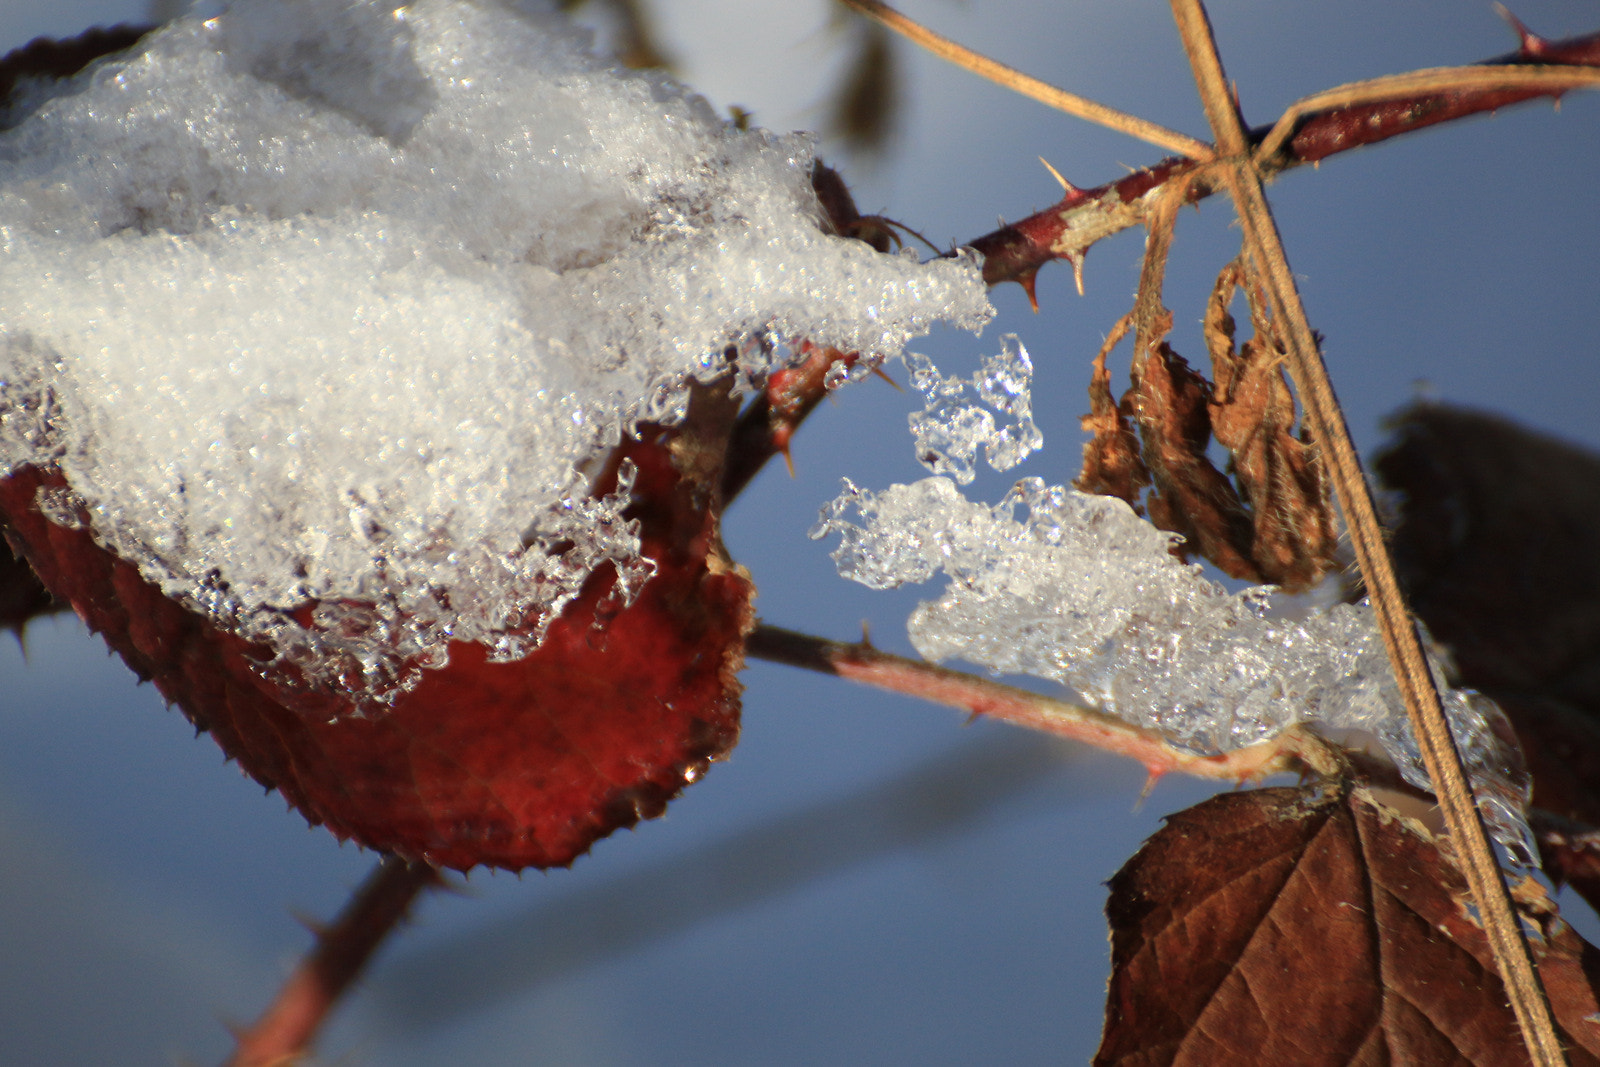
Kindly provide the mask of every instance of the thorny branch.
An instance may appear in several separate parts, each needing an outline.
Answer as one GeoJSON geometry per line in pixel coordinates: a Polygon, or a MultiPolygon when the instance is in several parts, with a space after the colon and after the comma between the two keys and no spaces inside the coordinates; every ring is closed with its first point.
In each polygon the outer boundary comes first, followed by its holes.
{"type": "MultiPolygon", "coordinates": [[[[1545,97],[1557,100],[1570,88],[1600,84],[1600,32],[1550,42],[1512,21],[1520,37],[1519,50],[1472,66],[1422,71],[1337,87],[1294,103],[1276,123],[1248,131],[1258,172],[1266,182],[1285,172],[1351,150],[1442,123],[1545,97]]],[[[1035,304],[1036,273],[1049,261],[1067,259],[1081,283],[1083,260],[1093,243],[1144,223],[1169,184],[1183,182],[1183,203],[1196,203],[1224,189],[1217,172],[1206,168],[1211,148],[1196,141],[1203,153],[1167,159],[1100,186],[1080,189],[1061,179],[1065,194],[1057,204],[966,243],[982,255],[986,283],[1018,282],[1035,304]]],[[[814,353],[805,373],[776,382],[746,410],[736,434],[723,490],[729,502],[776,453],[787,453],[791,437],[827,391],[825,364],[814,353]]],[[[860,216],[848,192],[830,169],[819,168],[818,191],[835,232],[872,241],[880,240],[887,221],[860,216]]],[[[979,56],[977,71],[1025,92],[1043,84],[979,56]]],[[[975,54],[918,27],[936,53],[972,62],[975,54]]],[[[1068,107],[1071,112],[1100,122],[1100,116],[1068,107]]],[[[895,14],[896,28],[916,25],[895,14]]],[[[1057,95],[1043,94],[1044,102],[1059,103],[1057,95]]],[[[834,353],[834,362],[856,355],[834,353]]],[[[874,2],[873,12],[891,11],[874,2]]],[[[1107,124],[1126,129],[1115,117],[1107,124]]]]}
{"type": "MultiPolygon", "coordinates": [[[[1420,72],[1332,89],[1291,106],[1280,123],[1248,131],[1262,179],[1269,182],[1282,172],[1444,122],[1543,97],[1558,99],[1569,88],[1600,83],[1600,32],[1553,42],[1525,33],[1519,51],[1474,66],[1420,72]],[[1261,150],[1272,137],[1271,151],[1261,150]]],[[[1187,202],[1194,203],[1224,189],[1216,172],[1198,176],[1205,161],[1188,158],[1170,158],[1109,183],[1086,189],[1068,187],[1059,203],[969,242],[984,258],[984,277],[991,285],[1015,280],[1032,295],[1036,273],[1047,262],[1064,258],[1080,270],[1083,256],[1094,242],[1143,222],[1158,188],[1174,180],[1194,176],[1187,190],[1187,202]]]]}

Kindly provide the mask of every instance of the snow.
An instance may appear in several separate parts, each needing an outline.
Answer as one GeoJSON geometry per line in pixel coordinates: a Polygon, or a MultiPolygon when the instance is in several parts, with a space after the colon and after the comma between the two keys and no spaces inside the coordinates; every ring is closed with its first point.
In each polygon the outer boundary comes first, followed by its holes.
{"type": "MultiPolygon", "coordinates": [[[[938,389],[930,390],[928,410],[913,419],[920,459],[935,472],[952,467],[946,456],[926,451],[927,418],[952,417],[967,461],[950,473],[873,493],[846,482],[844,493],[826,506],[811,536],[841,535],[834,557],[841,575],[878,590],[948,576],[942,596],[919,604],[907,624],[916,651],[932,662],[958,658],[997,672],[1029,675],[1065,684],[1105,711],[1199,753],[1220,753],[1270,739],[1292,724],[1314,724],[1327,734],[1358,732],[1376,738],[1409,782],[1428,790],[1429,780],[1369,604],[1336,604],[1326,610],[1298,610],[1266,586],[1231,593],[1170,553],[1175,535],[1160,531],[1117,498],[1087,494],[1025,477],[995,506],[964,498],[955,481],[971,481],[971,457],[983,447],[1007,469],[1020,459],[1009,446],[1019,434],[1033,438],[1027,395],[1031,366],[1019,346],[985,361],[980,379],[1006,382],[990,406],[1019,419],[1017,426],[992,420],[989,435],[967,432],[981,421],[938,389]]],[[[1523,817],[1529,785],[1499,708],[1478,693],[1450,688],[1436,660],[1434,675],[1486,821],[1520,863],[1535,856],[1523,817]]],[[[916,376],[943,382],[936,370],[919,361],[916,376]]]]}
{"type": "Polygon", "coordinates": [[[247,0],[208,20],[182,19],[144,41],[136,53],[93,67],[52,97],[30,97],[0,136],[0,474],[28,464],[57,466],[71,488],[42,502],[59,522],[81,521],[170,595],[274,649],[316,682],[363,674],[356,700],[375,705],[415,683],[415,665],[444,663],[448,640],[480,641],[502,659],[524,655],[597,566],[614,564],[626,595],[651,573],[621,512],[628,494],[588,500],[588,480],[603,454],[639,421],[680,418],[689,380],[715,378],[733,345],[743,383],[755,382],[802,339],[888,357],[938,322],[975,330],[992,313],[974,263],[963,256],[924,264],[821,233],[805,136],[736,131],[671,79],[622,71],[589,53],[587,38],[541,7],[484,0],[424,0],[404,6],[359,0],[247,0]],[[289,614],[307,602],[321,605],[309,626],[289,614]]]}

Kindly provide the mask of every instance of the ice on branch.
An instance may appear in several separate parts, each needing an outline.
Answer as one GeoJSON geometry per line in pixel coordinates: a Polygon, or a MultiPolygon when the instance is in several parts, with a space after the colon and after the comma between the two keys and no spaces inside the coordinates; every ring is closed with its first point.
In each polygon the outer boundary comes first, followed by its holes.
{"type": "MultiPolygon", "coordinates": [[[[942,597],[921,603],[907,621],[911,641],[921,655],[934,661],[956,658],[998,671],[1059,681],[1123,720],[1158,731],[1175,743],[1209,755],[1270,739],[1293,723],[1315,724],[1324,732],[1361,731],[1376,738],[1411,783],[1428,789],[1428,779],[1372,613],[1366,603],[1295,616],[1277,607],[1270,586],[1232,594],[1168,552],[1174,538],[1140,517],[1123,501],[1024,479],[995,507],[966,499],[948,477],[934,477],[874,493],[851,485],[823,510],[814,538],[837,532],[843,539],[833,555],[842,576],[879,589],[949,577],[942,597]]],[[[1435,664],[1448,717],[1489,823],[1522,860],[1532,859],[1523,817],[1528,785],[1498,707],[1473,692],[1447,688],[1435,664]]],[[[1026,411],[1028,365],[1018,358],[1012,364],[1026,411]]]]}
{"type": "Polygon", "coordinates": [[[56,466],[71,487],[42,502],[63,522],[85,515],[97,536],[176,598],[277,649],[314,675],[330,652],[361,664],[373,697],[407,684],[406,663],[441,662],[447,640],[482,641],[504,658],[522,655],[597,566],[615,564],[629,588],[648,577],[635,533],[621,517],[627,492],[588,500],[588,481],[600,457],[639,421],[680,418],[689,381],[721,375],[731,345],[746,381],[760,376],[799,339],[886,356],[939,321],[975,329],[991,314],[975,263],[959,257],[923,265],[820,232],[807,138],[735,130],[671,79],[622,71],[589,53],[588,39],[539,4],[470,0],[248,0],[209,20],[180,20],[47,96],[27,95],[0,132],[0,475],[25,464],[56,466]],[[310,627],[289,613],[307,602],[323,605],[310,627]]]}

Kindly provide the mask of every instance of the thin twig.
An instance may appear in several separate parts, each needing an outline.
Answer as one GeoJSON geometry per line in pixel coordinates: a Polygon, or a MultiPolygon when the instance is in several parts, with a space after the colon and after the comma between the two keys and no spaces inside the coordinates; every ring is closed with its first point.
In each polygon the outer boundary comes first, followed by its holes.
{"type": "Polygon", "coordinates": [[[1048,697],[944,667],[883,652],[865,642],[846,644],[759,623],[748,639],[746,654],[750,657],[824,673],[1076,741],[1140,762],[1153,778],[1172,772],[1235,784],[1283,773],[1333,775],[1343,768],[1342,756],[1327,742],[1308,731],[1294,727],[1271,740],[1210,757],[1172,745],[1164,736],[1091,708],[1048,697]]]}
{"type": "Polygon", "coordinates": [[[1202,141],[1147,120],[1063,90],[978,53],[932,31],[877,0],[840,0],[847,6],[879,22],[936,55],[998,84],[1062,111],[1197,160],[1208,160],[1214,155],[1211,146],[1202,141]]]}
{"type": "Polygon", "coordinates": [[[1258,171],[1251,161],[1248,138],[1228,86],[1201,0],[1170,1],[1222,159],[1250,252],[1265,269],[1273,314],[1285,328],[1289,363],[1316,440],[1321,445],[1401,691],[1456,852],[1460,858],[1533,1063],[1550,1065],[1566,1063],[1532,956],[1471,793],[1414,624],[1405,605],[1377,518],[1371,493],[1293,279],[1258,171]]]}
{"type": "Polygon", "coordinates": [[[1585,67],[1516,65],[1496,66],[1473,66],[1432,68],[1342,85],[1308,96],[1292,104],[1277,121],[1255,151],[1258,161],[1275,157],[1303,119],[1314,113],[1440,93],[1515,89],[1546,92],[1600,85],[1600,70],[1585,67]]]}
{"type": "Polygon", "coordinates": [[[358,977],[382,941],[404,918],[420,893],[443,882],[435,868],[387,856],[381,861],[331,926],[318,931],[317,944],[283,985],[274,1001],[254,1024],[236,1034],[237,1046],[225,1067],[280,1067],[294,1062],[307,1051],[328,1014],[358,977]]]}

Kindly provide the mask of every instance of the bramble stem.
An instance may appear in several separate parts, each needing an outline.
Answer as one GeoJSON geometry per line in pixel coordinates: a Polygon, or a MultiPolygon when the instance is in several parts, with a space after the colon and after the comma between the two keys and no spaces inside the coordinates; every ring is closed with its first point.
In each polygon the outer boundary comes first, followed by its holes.
{"type": "Polygon", "coordinates": [[[864,641],[851,644],[824,639],[760,623],[747,639],[747,656],[827,674],[1058,736],[1141,762],[1153,779],[1172,772],[1236,784],[1280,773],[1336,774],[1343,766],[1342,757],[1329,744],[1308,731],[1293,727],[1272,740],[1209,757],[1173,745],[1157,732],[1139,727],[1102,712],[933,664],[884,652],[864,641]]]}
{"type": "Polygon", "coordinates": [[[1207,16],[1200,0],[1170,0],[1220,156],[1250,252],[1265,271],[1269,301],[1287,340],[1287,361],[1316,441],[1320,445],[1423,758],[1534,1064],[1565,1064],[1545,993],[1473,798],[1414,624],[1405,603],[1382,534],[1371,492],[1302,304],[1251,153],[1249,141],[1224,74],[1207,16]]]}

